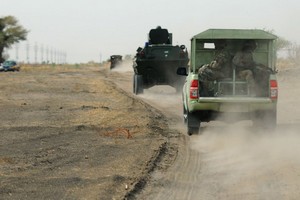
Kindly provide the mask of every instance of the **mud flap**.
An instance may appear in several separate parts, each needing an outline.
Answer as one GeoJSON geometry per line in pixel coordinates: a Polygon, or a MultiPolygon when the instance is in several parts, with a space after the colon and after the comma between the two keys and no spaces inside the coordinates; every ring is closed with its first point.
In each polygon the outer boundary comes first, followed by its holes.
{"type": "Polygon", "coordinates": [[[187,133],[188,135],[197,134],[199,133],[200,125],[200,120],[196,114],[194,113],[190,113],[188,112],[186,113],[187,115],[186,119],[187,123],[187,133]]]}

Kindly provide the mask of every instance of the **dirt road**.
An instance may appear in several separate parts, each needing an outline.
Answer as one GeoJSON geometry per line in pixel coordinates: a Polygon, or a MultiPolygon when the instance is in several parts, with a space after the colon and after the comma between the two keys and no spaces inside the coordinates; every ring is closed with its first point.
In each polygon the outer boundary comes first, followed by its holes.
{"type": "MultiPolygon", "coordinates": [[[[300,149],[299,145],[300,139],[300,108],[297,106],[300,98],[299,81],[300,69],[291,69],[278,72],[279,83],[278,126],[275,132],[252,131],[252,123],[248,121],[241,122],[234,124],[227,124],[220,122],[212,122],[204,124],[201,135],[185,136],[169,140],[170,143],[176,143],[179,152],[173,165],[167,170],[156,170],[146,187],[137,197],[137,199],[179,199],[203,199],[207,200],[212,199],[248,199],[252,200],[263,199],[281,200],[286,199],[300,199],[300,149]]],[[[182,109],[180,95],[176,95],[170,87],[157,87],[147,91],[138,97],[142,99],[163,112],[167,116],[170,127],[179,131],[184,134],[186,130],[183,126],[181,115],[182,109]]],[[[119,86],[129,90],[123,79],[119,86]]]]}
{"type": "Polygon", "coordinates": [[[0,199],[192,199],[300,199],[300,171],[299,146],[300,110],[297,106],[300,94],[298,78],[300,74],[299,68],[279,72],[279,82],[280,92],[278,107],[278,127],[275,132],[252,132],[251,123],[247,121],[235,124],[227,124],[219,122],[205,124],[201,135],[186,136],[181,114],[182,108],[180,95],[176,94],[173,88],[163,86],[145,90],[145,94],[135,97],[132,93],[132,72],[129,66],[123,66],[112,71],[102,68],[89,67],[67,68],[27,68],[18,73],[0,73],[0,114],[0,199]]]}

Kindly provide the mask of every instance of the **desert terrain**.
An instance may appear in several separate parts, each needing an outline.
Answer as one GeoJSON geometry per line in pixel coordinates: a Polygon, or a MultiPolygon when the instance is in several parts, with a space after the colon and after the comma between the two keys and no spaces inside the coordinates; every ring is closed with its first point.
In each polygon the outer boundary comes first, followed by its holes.
{"type": "Polygon", "coordinates": [[[144,94],[136,96],[132,94],[132,69],[126,65],[110,70],[105,66],[50,66],[46,67],[30,66],[23,67],[20,72],[0,72],[0,135],[0,199],[192,199],[300,199],[300,171],[299,146],[300,110],[297,105],[300,98],[299,82],[300,68],[290,68],[279,71],[278,76],[279,83],[278,126],[274,132],[253,131],[251,122],[246,121],[233,124],[219,122],[203,123],[202,134],[190,136],[186,135],[182,117],[182,109],[181,96],[171,87],[160,86],[145,90],[144,94]]]}
{"type": "Polygon", "coordinates": [[[139,189],[154,169],[162,153],[167,153],[167,140],[169,133],[166,120],[162,113],[140,100],[116,87],[115,83],[109,78],[105,67],[61,67],[25,67],[19,72],[6,72],[0,73],[1,78],[0,89],[0,108],[1,112],[0,121],[0,199],[121,199],[139,189]]]}

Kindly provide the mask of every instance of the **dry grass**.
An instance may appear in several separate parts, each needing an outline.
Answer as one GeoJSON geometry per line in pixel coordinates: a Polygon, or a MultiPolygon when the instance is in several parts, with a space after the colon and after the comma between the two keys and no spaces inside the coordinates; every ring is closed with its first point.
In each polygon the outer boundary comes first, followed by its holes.
{"type": "Polygon", "coordinates": [[[298,59],[292,59],[282,58],[278,58],[277,61],[277,69],[280,71],[293,68],[299,67],[299,63],[298,59]]]}
{"type": "Polygon", "coordinates": [[[36,71],[68,71],[73,70],[71,71],[81,70],[85,68],[93,69],[106,67],[106,65],[104,64],[100,65],[94,64],[93,65],[89,64],[69,64],[51,65],[33,64],[22,64],[21,67],[21,71],[29,72],[36,71]]]}

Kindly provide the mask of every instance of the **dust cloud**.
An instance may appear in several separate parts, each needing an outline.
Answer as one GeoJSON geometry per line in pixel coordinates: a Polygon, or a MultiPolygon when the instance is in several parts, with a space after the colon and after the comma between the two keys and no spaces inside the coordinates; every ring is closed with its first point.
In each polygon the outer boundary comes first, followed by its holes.
{"type": "Polygon", "coordinates": [[[132,60],[125,60],[123,61],[122,62],[122,63],[114,67],[111,71],[114,72],[118,72],[122,73],[127,72],[132,72],[133,70],[133,66],[132,68],[133,62],[132,60]]]}
{"type": "Polygon", "coordinates": [[[176,92],[176,89],[170,86],[164,85],[158,85],[152,87],[148,89],[145,89],[143,94],[139,96],[150,103],[153,106],[158,108],[164,112],[165,114],[168,113],[179,116],[177,117],[182,117],[182,101],[181,94],[176,92]]]}
{"type": "MultiPolygon", "coordinates": [[[[300,199],[300,145],[300,136],[299,132],[300,128],[300,110],[298,106],[300,99],[300,82],[298,81],[300,74],[300,69],[282,71],[278,74],[279,88],[279,96],[277,114],[278,123],[277,128],[273,131],[262,130],[253,129],[252,122],[247,120],[236,123],[215,122],[201,123],[201,134],[189,136],[186,135],[186,125],[183,124],[182,114],[183,110],[181,93],[176,93],[175,89],[169,86],[156,86],[144,90],[144,93],[136,96],[161,111],[167,117],[170,127],[182,132],[186,141],[187,147],[182,148],[175,163],[169,170],[166,176],[162,178],[164,187],[159,186],[157,196],[162,198],[155,199],[200,199],[229,199],[300,199]]],[[[127,91],[131,92],[132,88],[132,74],[125,72],[126,75],[130,74],[130,78],[126,78],[126,85],[122,78],[118,78],[119,85],[127,91]]],[[[113,70],[124,71],[120,67],[113,70]]]]}
{"type": "Polygon", "coordinates": [[[282,71],[278,74],[279,88],[279,98],[277,108],[277,127],[274,131],[269,131],[265,129],[256,129],[250,120],[242,121],[238,123],[228,124],[221,122],[211,122],[202,124],[201,134],[190,137],[190,147],[191,151],[198,152],[198,156],[201,161],[201,170],[196,182],[202,185],[194,190],[194,197],[209,193],[213,195],[213,199],[300,199],[300,145],[300,110],[298,106],[300,98],[299,82],[300,68],[282,71]]]}
{"type": "Polygon", "coordinates": [[[294,127],[286,125],[280,125],[276,131],[268,132],[264,130],[252,131],[252,126],[248,126],[244,124],[235,124],[231,125],[223,125],[208,127],[204,128],[202,135],[197,136],[191,140],[191,149],[199,152],[203,163],[202,173],[207,175],[201,178],[203,182],[215,181],[218,186],[224,190],[223,194],[226,194],[226,191],[230,191],[230,196],[240,194],[246,195],[250,194],[254,194],[261,197],[266,197],[271,198],[274,194],[274,199],[282,199],[278,195],[290,196],[295,197],[295,192],[299,198],[300,196],[298,192],[300,182],[299,178],[300,172],[300,136],[298,133],[299,127],[294,127]],[[290,194],[285,194],[287,189],[290,194]]]}
{"type": "Polygon", "coordinates": [[[288,197],[300,197],[299,191],[300,187],[300,145],[300,109],[296,106],[299,102],[300,98],[299,81],[300,69],[282,71],[278,74],[279,88],[279,97],[277,109],[277,128],[271,132],[266,129],[254,129],[251,121],[242,121],[238,123],[228,124],[216,122],[204,123],[201,134],[191,138],[191,149],[199,152],[204,164],[203,167],[204,172],[212,175],[206,177],[215,179],[221,187],[227,190],[231,189],[236,191],[236,193],[246,193],[267,194],[270,200],[273,194],[275,199],[290,199],[288,197]],[[282,194],[286,198],[279,198],[282,194]]]}

